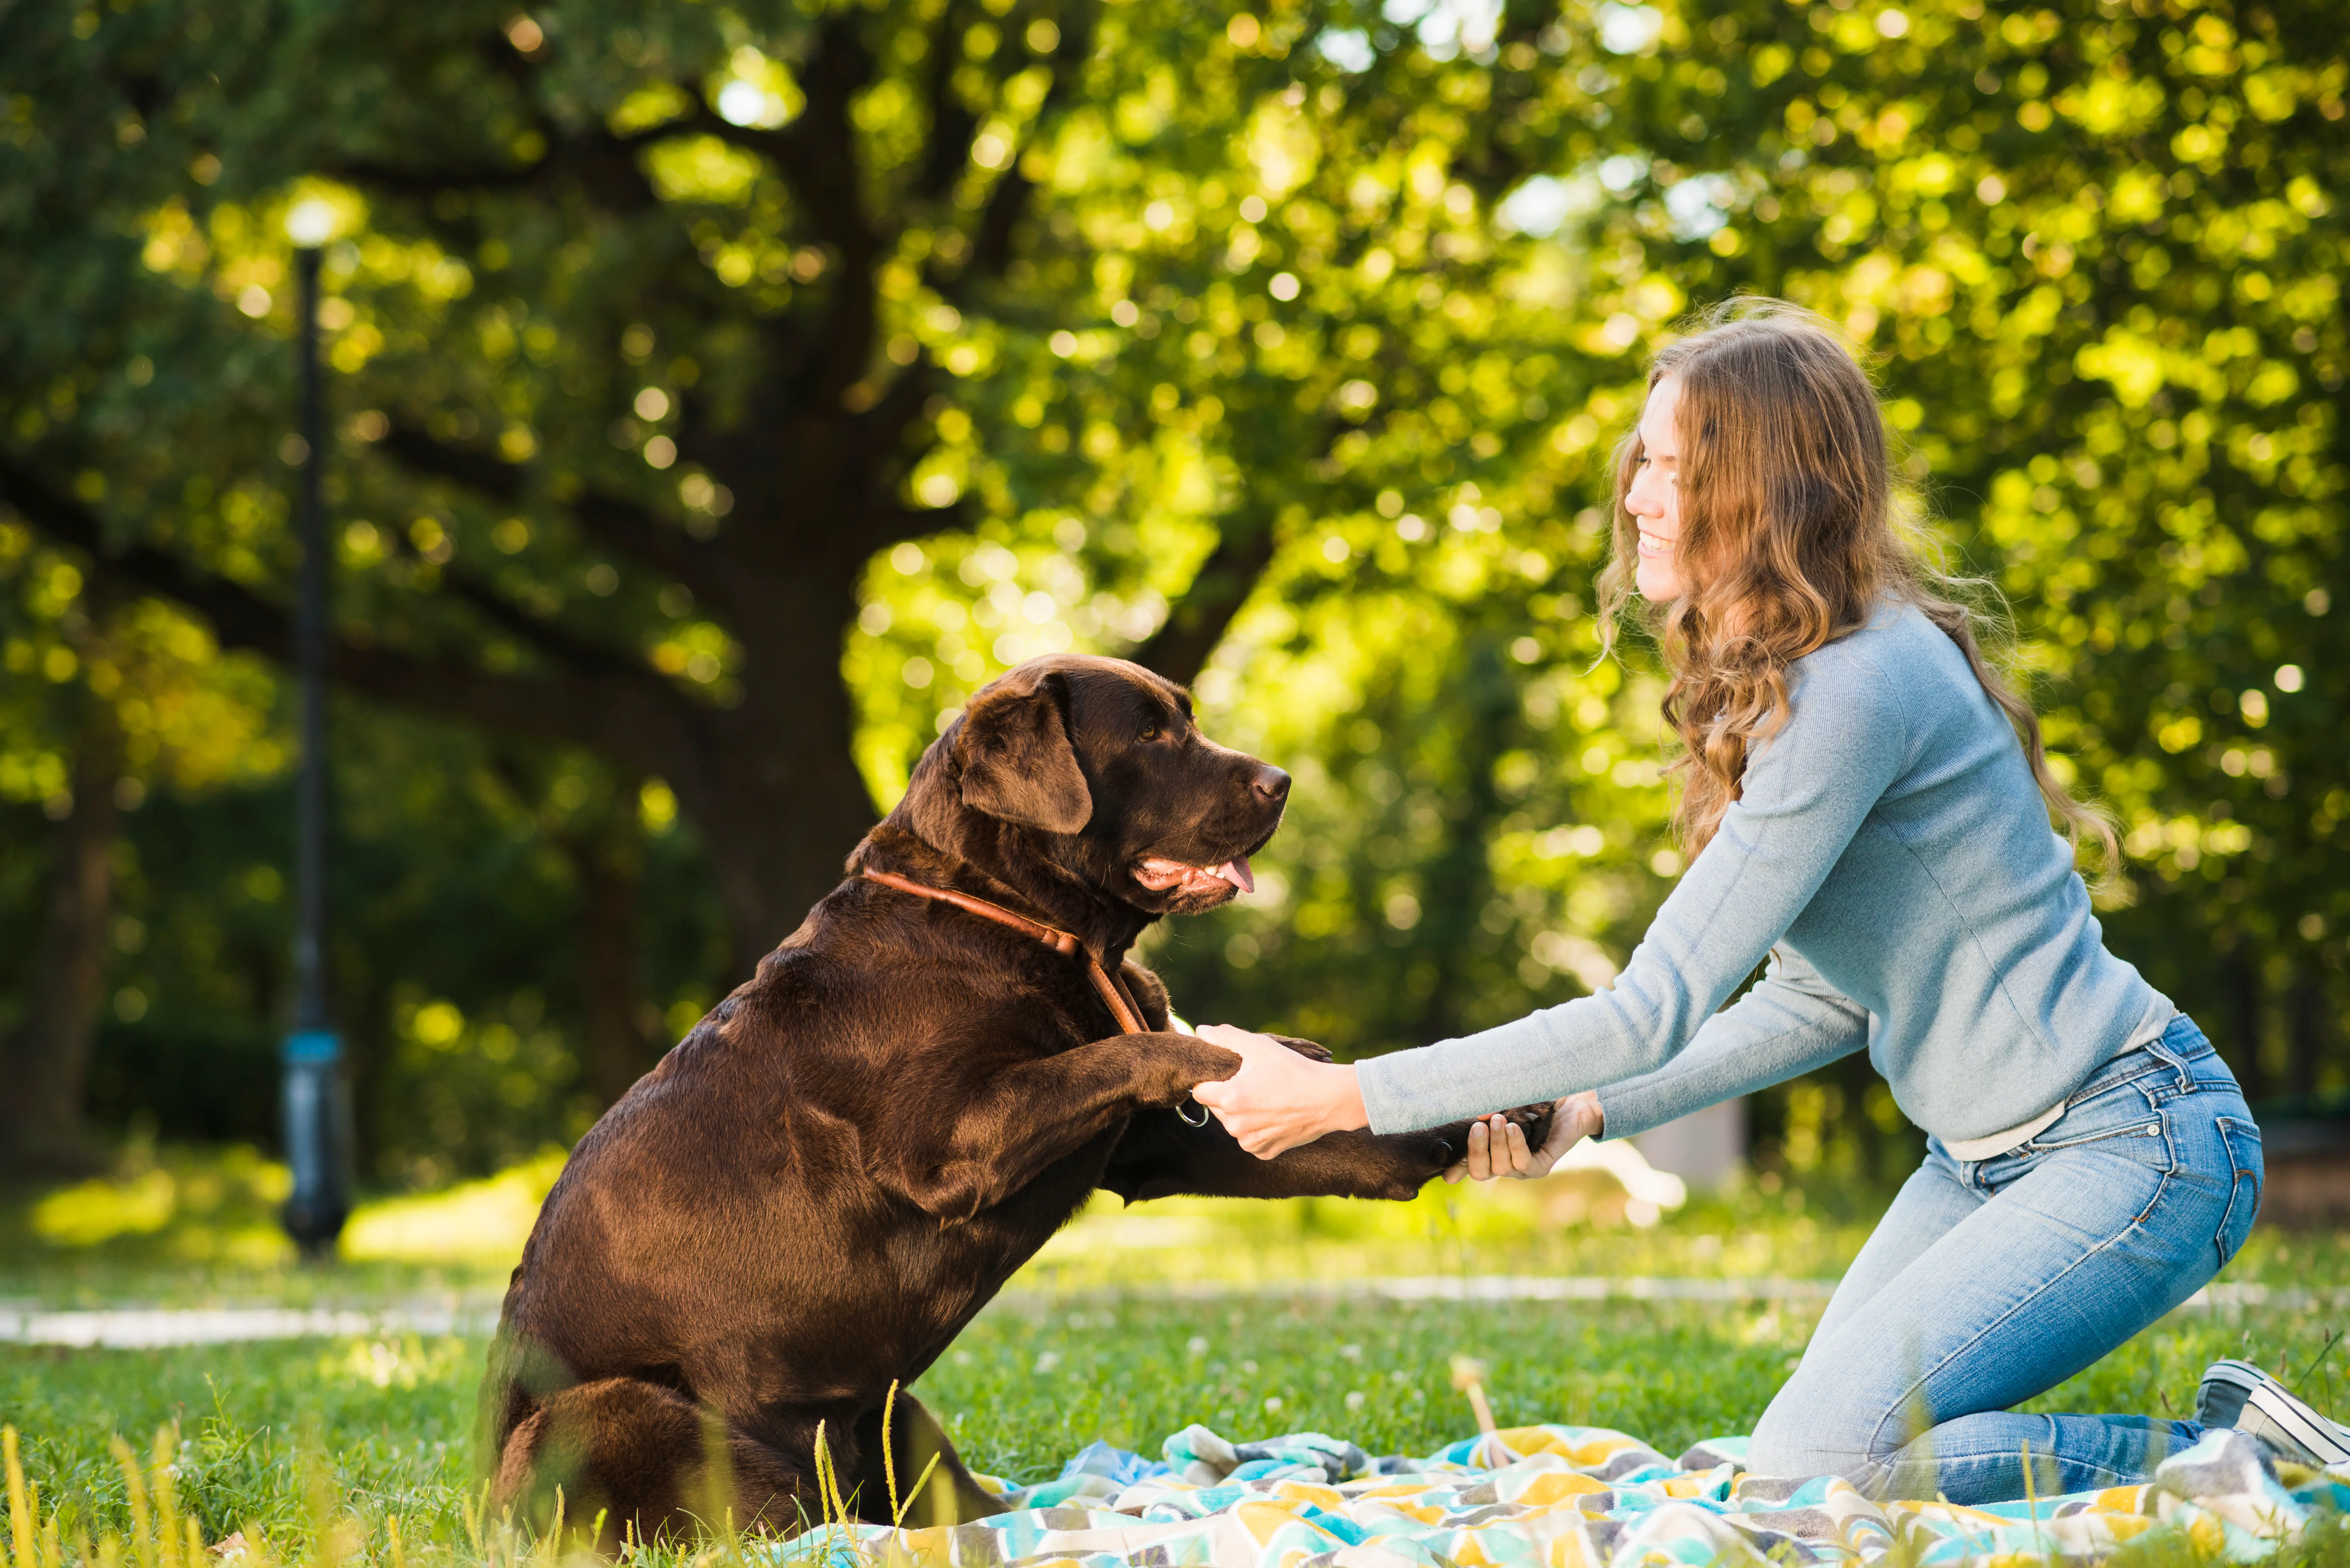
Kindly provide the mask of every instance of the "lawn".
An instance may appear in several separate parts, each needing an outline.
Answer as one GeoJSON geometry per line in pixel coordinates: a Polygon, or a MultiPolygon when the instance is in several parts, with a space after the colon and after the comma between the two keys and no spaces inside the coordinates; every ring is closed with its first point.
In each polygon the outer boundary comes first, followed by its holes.
{"type": "MultiPolygon", "coordinates": [[[[1866,1231],[1866,1205],[1744,1190],[1637,1228],[1599,1210],[1574,1223],[1544,1223],[1559,1195],[1447,1190],[1405,1206],[1179,1204],[1088,1213],[916,1385],[976,1469],[1018,1481],[1042,1479],[1093,1438],[1146,1450],[1193,1420],[1240,1439],[1309,1428],[1347,1436],[1374,1452],[1428,1451],[1474,1428],[1447,1372],[1454,1355],[1483,1357],[1502,1425],[1547,1420],[1622,1428],[1671,1454],[1702,1437],[1747,1429],[1804,1343],[1820,1303],[1802,1296],[1742,1302],[1384,1300],[1359,1288],[1367,1277],[1561,1273],[1814,1280],[1832,1277],[1866,1231]]],[[[177,1425],[172,1486],[209,1542],[240,1529],[290,1553],[313,1549],[393,1567],[393,1523],[409,1557],[481,1558],[468,1433],[484,1345],[478,1335],[382,1334],[138,1351],[0,1345],[0,1419],[20,1432],[24,1468],[66,1544],[130,1524],[129,1485],[110,1438],[149,1449],[159,1426],[177,1425]]],[[[0,1290],[19,1305],[287,1300],[363,1306],[432,1298],[492,1304],[502,1269],[481,1220],[494,1187],[465,1189],[433,1200],[475,1219],[474,1249],[433,1261],[421,1248],[307,1268],[270,1251],[251,1210],[266,1192],[204,1194],[205,1161],[182,1158],[171,1179],[198,1198],[144,1229],[105,1231],[98,1195],[83,1191],[79,1241],[57,1241],[58,1209],[14,1210],[0,1290]],[[241,1258],[218,1239],[250,1230],[241,1258]]],[[[2181,1311],[2031,1407],[2180,1413],[2209,1359],[2236,1353],[2289,1370],[2320,1406],[2350,1407],[2341,1360],[2325,1355],[2350,1279],[2346,1240],[2260,1232],[2226,1277],[2299,1289],[2285,1303],[2181,1311]]],[[[407,1233],[432,1235],[433,1210],[410,1204],[407,1233]]],[[[380,1217],[353,1233],[400,1234],[380,1217]]]]}

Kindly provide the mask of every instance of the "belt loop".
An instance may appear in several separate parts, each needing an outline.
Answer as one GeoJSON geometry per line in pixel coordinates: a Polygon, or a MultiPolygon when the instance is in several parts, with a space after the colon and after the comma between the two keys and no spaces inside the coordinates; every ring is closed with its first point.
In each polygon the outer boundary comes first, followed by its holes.
{"type": "Polygon", "coordinates": [[[2182,1095],[2190,1093],[2194,1086],[2193,1074],[2185,1058],[2167,1044],[2168,1030],[2167,1025],[2164,1033],[2147,1043],[2144,1048],[2151,1054],[2172,1068],[2177,1076],[2177,1092],[2182,1095]]]}

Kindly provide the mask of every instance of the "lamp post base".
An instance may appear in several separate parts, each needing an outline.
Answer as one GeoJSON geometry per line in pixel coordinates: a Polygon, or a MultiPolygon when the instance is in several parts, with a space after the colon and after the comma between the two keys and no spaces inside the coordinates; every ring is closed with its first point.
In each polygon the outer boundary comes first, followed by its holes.
{"type": "Polygon", "coordinates": [[[293,1176],[293,1189],[282,1210],[282,1222],[307,1259],[330,1258],[349,1210],[351,1138],[351,1113],[348,1086],[342,1073],[339,1038],[331,1031],[299,1031],[286,1040],[283,1051],[282,1115],[286,1156],[293,1176]]]}

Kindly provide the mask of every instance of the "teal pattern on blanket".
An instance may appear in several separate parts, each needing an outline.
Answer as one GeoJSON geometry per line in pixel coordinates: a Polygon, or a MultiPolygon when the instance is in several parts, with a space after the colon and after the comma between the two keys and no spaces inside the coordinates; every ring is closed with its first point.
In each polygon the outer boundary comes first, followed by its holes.
{"type": "Polygon", "coordinates": [[[1313,1432],[1236,1444],[1199,1425],[1170,1437],[1156,1462],[1097,1441],[1070,1459],[1058,1478],[1022,1489],[983,1477],[1006,1511],[952,1528],[829,1527],[765,1547],[776,1568],[856,1568],[880,1563],[974,1568],[1438,1568],[1534,1564],[1546,1568],[1659,1568],[1872,1562],[1894,1552],[1931,1568],[2016,1555],[2104,1557],[2137,1535],[2166,1527],[2189,1531],[2206,1554],[2252,1563],[2297,1535],[2318,1508],[2350,1510],[2350,1465],[2324,1473],[2274,1467],[2252,1438],[2220,1430],[2168,1459],[2148,1484],[1979,1508],[1927,1501],[1875,1504],[1837,1478],[1773,1479],[1744,1473],[1744,1438],[1709,1439],[1672,1460],[1632,1437],[1603,1428],[1540,1425],[1463,1440],[1430,1456],[1371,1459],[1353,1444],[1313,1432]]]}

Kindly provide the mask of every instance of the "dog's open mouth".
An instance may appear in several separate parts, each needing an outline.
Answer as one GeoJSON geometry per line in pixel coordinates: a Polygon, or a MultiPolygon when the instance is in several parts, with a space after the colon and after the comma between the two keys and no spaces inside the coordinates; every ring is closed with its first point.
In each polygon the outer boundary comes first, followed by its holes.
{"type": "Polygon", "coordinates": [[[1139,883],[1156,891],[1177,891],[1187,894],[1206,892],[1224,883],[1243,892],[1253,891],[1253,877],[1246,856],[1237,856],[1214,867],[1198,867],[1162,857],[1145,857],[1134,874],[1139,883]]]}

